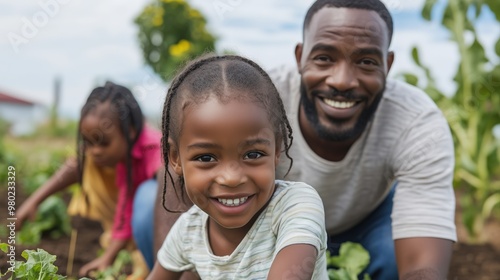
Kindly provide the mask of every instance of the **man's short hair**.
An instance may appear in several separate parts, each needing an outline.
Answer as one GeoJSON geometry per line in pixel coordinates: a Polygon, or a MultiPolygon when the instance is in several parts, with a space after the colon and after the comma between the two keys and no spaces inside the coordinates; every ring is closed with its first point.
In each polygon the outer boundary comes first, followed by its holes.
{"type": "Polygon", "coordinates": [[[393,24],[392,17],[390,13],[384,4],[379,0],[316,0],[309,9],[304,20],[303,33],[305,33],[305,29],[310,26],[309,25],[313,16],[320,10],[325,7],[345,8],[360,9],[366,10],[373,11],[377,12],[387,25],[389,41],[389,46],[392,40],[393,28],[393,24]]]}

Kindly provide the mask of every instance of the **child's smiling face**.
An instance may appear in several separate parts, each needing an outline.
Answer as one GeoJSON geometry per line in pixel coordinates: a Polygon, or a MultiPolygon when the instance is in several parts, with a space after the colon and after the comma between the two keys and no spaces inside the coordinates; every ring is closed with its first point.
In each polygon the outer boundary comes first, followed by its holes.
{"type": "Polygon", "coordinates": [[[174,146],[169,155],[170,161],[176,173],[183,176],[187,193],[190,199],[205,212],[219,225],[228,229],[242,228],[247,225],[251,226],[253,219],[267,203],[274,192],[275,184],[275,168],[279,158],[279,147],[277,147],[274,131],[266,111],[262,108],[251,102],[232,100],[227,103],[221,103],[216,99],[212,97],[202,104],[189,106],[183,110],[181,133],[178,140],[178,150],[174,146]]]}

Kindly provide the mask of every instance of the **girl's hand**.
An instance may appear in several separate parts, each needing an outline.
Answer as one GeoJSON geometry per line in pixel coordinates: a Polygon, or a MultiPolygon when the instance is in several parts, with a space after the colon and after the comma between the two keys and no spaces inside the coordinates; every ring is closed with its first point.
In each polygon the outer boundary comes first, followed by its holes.
{"type": "Polygon", "coordinates": [[[104,253],[98,258],[88,263],[81,268],[79,272],[80,276],[86,276],[90,271],[97,270],[101,271],[112,265],[118,253],[121,249],[125,248],[127,241],[128,240],[112,239],[108,245],[104,253]]]}
{"type": "Polygon", "coordinates": [[[34,220],[35,219],[38,206],[48,197],[53,194],[60,191],[73,184],[78,182],[78,169],[77,160],[72,158],[67,160],[50,179],[37,189],[21,206],[17,211],[16,216],[17,217],[16,230],[19,230],[26,219],[34,220]]]}
{"type": "Polygon", "coordinates": [[[38,203],[32,199],[27,199],[20,207],[17,211],[16,214],[17,221],[15,227],[16,225],[15,230],[17,231],[21,229],[23,224],[26,220],[34,221],[36,216],[38,205],[38,203]]]}
{"type": "Polygon", "coordinates": [[[86,264],[80,269],[79,274],[81,277],[86,276],[92,271],[96,270],[101,271],[105,270],[107,267],[111,266],[112,262],[106,255],[104,255],[86,264]]]}

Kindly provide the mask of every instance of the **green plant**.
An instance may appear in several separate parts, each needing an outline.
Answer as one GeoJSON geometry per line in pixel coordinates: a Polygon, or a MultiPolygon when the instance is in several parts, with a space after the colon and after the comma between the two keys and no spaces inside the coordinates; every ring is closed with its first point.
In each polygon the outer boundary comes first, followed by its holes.
{"type": "Polygon", "coordinates": [[[4,140],[8,133],[9,129],[10,126],[8,122],[1,118],[0,119],[0,187],[5,186],[7,186],[7,180],[8,174],[9,173],[5,172],[10,165],[15,162],[15,157],[5,146],[4,140]]]}
{"type": "MultiPolygon", "coordinates": [[[[331,267],[332,266],[336,268],[329,268],[328,273],[330,280],[357,280],[360,273],[367,267],[370,262],[370,257],[368,251],[365,250],[361,244],[350,242],[346,242],[341,244],[338,256],[330,256],[330,254],[327,250],[327,266],[331,267]]],[[[365,280],[370,280],[369,276],[366,272],[363,276],[365,280]]]]}
{"type": "Polygon", "coordinates": [[[31,166],[33,167],[26,166],[24,169],[27,174],[21,178],[22,181],[23,191],[28,194],[32,194],[52,176],[57,170],[60,166],[64,160],[58,160],[54,158],[52,163],[43,163],[38,166],[31,166]]]}
{"type": "MultiPolygon", "coordinates": [[[[58,268],[53,264],[56,260],[56,256],[50,254],[41,248],[36,250],[24,250],[21,255],[26,261],[14,261],[13,265],[4,273],[0,272],[0,277],[11,280],[13,279],[36,280],[54,280],[65,279],[67,277],[57,274],[58,268]],[[10,278],[4,278],[4,276],[8,276],[10,274],[10,278]]],[[[9,245],[5,243],[0,243],[0,250],[6,253],[10,250],[9,245]]],[[[91,280],[88,278],[80,278],[80,280],[91,280]]]]}
{"type": "Polygon", "coordinates": [[[24,138],[37,138],[41,137],[64,138],[72,138],[70,139],[76,138],[77,133],[78,129],[78,121],[72,120],[59,120],[56,122],[49,122],[43,123],[37,126],[35,131],[31,134],[23,137],[24,138]]]}
{"type": "Polygon", "coordinates": [[[12,166],[15,161],[16,157],[7,149],[6,148],[4,143],[2,139],[0,139],[0,187],[7,187],[8,173],[7,171],[9,166],[12,166]]]}
{"type": "MultiPolygon", "coordinates": [[[[476,32],[476,23],[482,12],[488,8],[496,15],[496,21],[500,21],[500,2],[496,0],[455,0],[447,2],[442,17],[441,23],[449,32],[452,40],[458,48],[460,61],[454,80],[457,86],[455,94],[448,98],[437,88],[436,83],[429,68],[421,62],[418,49],[414,47],[412,51],[413,60],[425,73],[426,82],[420,84],[423,88],[442,110],[448,121],[454,138],[456,159],[456,167],[454,177],[454,185],[461,194],[459,203],[463,211],[463,221],[468,231],[472,241],[479,241],[478,236],[482,229],[486,220],[491,216],[493,210],[500,202],[500,141],[494,138],[492,130],[494,126],[500,123],[500,96],[497,91],[500,85],[500,64],[488,59],[476,32]],[[467,41],[465,34],[470,35],[467,41]]],[[[431,15],[436,6],[437,0],[426,0],[422,12],[423,19],[431,20],[431,15]]],[[[410,84],[419,85],[419,80],[416,75],[404,72],[403,76],[410,84]]],[[[500,39],[495,46],[496,55],[500,57],[500,39]]]]}
{"type": "Polygon", "coordinates": [[[55,195],[49,197],[43,202],[40,204],[35,221],[27,221],[23,226],[21,230],[17,235],[18,244],[31,245],[35,245],[39,243],[43,234],[48,233],[53,238],[57,238],[63,235],[68,235],[71,230],[71,226],[69,218],[66,211],[66,203],[59,197],[55,195]]]}
{"type": "Polygon", "coordinates": [[[138,36],[145,61],[150,67],[166,81],[170,80],[176,72],[178,67],[186,61],[209,51],[215,51],[215,38],[206,28],[206,20],[202,14],[197,10],[193,8],[184,0],[153,0],[151,4],[147,5],[134,21],[139,28],[139,32],[138,36]]]}
{"type": "Polygon", "coordinates": [[[132,262],[131,257],[129,253],[125,250],[121,250],[118,254],[113,264],[113,265],[102,271],[96,271],[91,275],[94,279],[99,280],[123,280],[127,279],[127,275],[123,273],[123,269],[132,262]]]}

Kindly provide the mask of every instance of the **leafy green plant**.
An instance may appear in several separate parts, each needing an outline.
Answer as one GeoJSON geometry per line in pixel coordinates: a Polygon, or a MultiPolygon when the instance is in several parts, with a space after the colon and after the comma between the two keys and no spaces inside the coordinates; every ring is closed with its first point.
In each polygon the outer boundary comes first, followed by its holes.
{"type": "MultiPolygon", "coordinates": [[[[491,215],[494,208],[500,204],[500,146],[500,142],[493,135],[493,127],[500,123],[500,97],[498,90],[500,83],[500,64],[488,58],[476,32],[476,23],[482,12],[488,8],[495,14],[496,20],[500,21],[500,2],[496,0],[484,0],[480,1],[466,0],[447,1],[446,6],[441,16],[441,23],[449,32],[452,40],[458,48],[460,61],[454,80],[458,88],[452,97],[447,97],[437,87],[430,69],[421,62],[418,49],[414,47],[412,51],[413,61],[425,72],[425,82],[421,83],[416,75],[408,73],[402,74],[408,83],[420,85],[439,106],[448,120],[455,141],[456,167],[454,177],[454,184],[461,194],[459,202],[463,212],[463,221],[473,242],[480,241],[478,237],[486,221],[491,215]],[[470,40],[466,40],[466,35],[470,35],[470,40]]],[[[432,11],[436,8],[437,0],[426,0],[422,12],[423,19],[431,20],[432,11]]],[[[500,58],[500,39],[495,46],[496,56],[500,58]]]]}
{"type": "Polygon", "coordinates": [[[0,171],[1,169],[0,176],[0,187],[4,187],[7,188],[8,172],[5,172],[9,169],[7,168],[12,165],[15,161],[15,156],[9,151],[5,148],[5,144],[3,142],[1,138],[0,141],[0,171]]]}
{"type": "Polygon", "coordinates": [[[123,280],[127,279],[127,275],[123,273],[124,268],[132,262],[131,258],[130,253],[125,250],[121,250],[118,254],[113,264],[113,265],[102,271],[97,271],[91,274],[94,279],[99,280],[123,280]]]}
{"type": "Polygon", "coordinates": [[[9,133],[10,128],[11,124],[6,120],[0,117],[0,134],[1,138],[2,138],[9,133]]]}
{"type": "Polygon", "coordinates": [[[176,72],[178,67],[186,61],[209,51],[214,51],[216,38],[207,30],[205,17],[197,10],[191,7],[187,1],[183,0],[153,0],[150,4],[145,7],[135,20],[136,25],[140,28],[138,36],[145,62],[158,74],[166,81],[170,80],[176,72]]]}
{"type": "Polygon", "coordinates": [[[56,122],[51,121],[43,123],[37,126],[35,131],[28,135],[22,137],[22,138],[29,139],[42,137],[59,138],[68,138],[72,139],[76,137],[78,129],[78,121],[72,120],[59,120],[56,122]]]}
{"type": "Polygon", "coordinates": [[[25,223],[21,230],[17,235],[18,244],[31,245],[35,245],[39,243],[43,234],[48,233],[53,238],[57,238],[63,235],[68,235],[71,230],[71,226],[69,218],[66,211],[66,204],[60,197],[53,195],[48,198],[42,203],[40,204],[35,221],[31,222],[29,221],[25,223]]]}
{"type": "MultiPolygon", "coordinates": [[[[360,273],[367,267],[370,262],[370,257],[368,251],[365,250],[361,244],[350,242],[346,242],[341,244],[338,256],[330,256],[330,254],[327,250],[327,266],[336,268],[329,268],[328,273],[330,280],[357,280],[360,273]]],[[[366,272],[363,276],[365,280],[370,280],[369,276],[366,272]]]]}
{"type": "Polygon", "coordinates": [[[0,176],[0,187],[7,187],[8,172],[4,172],[7,170],[8,166],[12,165],[15,161],[15,157],[6,147],[4,141],[5,137],[7,136],[9,127],[7,122],[1,118],[0,119],[0,171],[1,169],[0,176]]]}
{"type": "Polygon", "coordinates": [[[25,170],[28,174],[27,178],[22,178],[22,183],[23,189],[26,193],[31,194],[34,192],[50,178],[55,172],[59,166],[55,164],[43,164],[30,170],[25,170]]]}
{"type": "MultiPolygon", "coordinates": [[[[36,280],[53,280],[66,279],[67,277],[57,274],[58,268],[54,264],[56,256],[50,254],[41,248],[36,250],[24,250],[21,255],[26,261],[15,261],[15,265],[10,269],[4,273],[0,271],[0,277],[11,280],[13,279],[36,280]],[[4,278],[4,276],[8,276],[10,274],[10,278],[4,278]]],[[[5,243],[0,243],[0,249],[6,254],[9,250],[9,245],[5,243]]],[[[80,278],[80,280],[91,280],[88,278],[80,278]]]]}

